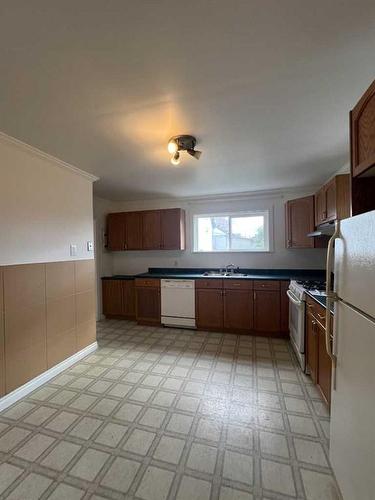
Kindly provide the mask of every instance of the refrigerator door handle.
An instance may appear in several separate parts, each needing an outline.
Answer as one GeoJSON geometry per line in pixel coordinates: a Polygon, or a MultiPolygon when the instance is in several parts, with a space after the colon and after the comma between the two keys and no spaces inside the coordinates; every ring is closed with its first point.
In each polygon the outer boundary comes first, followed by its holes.
{"type": "Polygon", "coordinates": [[[339,221],[335,221],[335,229],[334,233],[330,239],[328,243],[326,265],[326,293],[327,297],[326,302],[326,306],[327,310],[325,326],[325,340],[326,348],[327,352],[335,366],[336,358],[332,351],[332,346],[331,333],[332,327],[331,308],[332,302],[337,301],[338,298],[337,295],[332,288],[331,269],[332,271],[334,252],[334,241],[340,237],[340,228],[339,221]]]}

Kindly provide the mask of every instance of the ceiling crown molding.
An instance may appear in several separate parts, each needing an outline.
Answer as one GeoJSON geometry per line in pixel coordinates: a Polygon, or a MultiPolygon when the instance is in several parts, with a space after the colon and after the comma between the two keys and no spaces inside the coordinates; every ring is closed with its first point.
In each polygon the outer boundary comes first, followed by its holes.
{"type": "Polygon", "coordinates": [[[13,137],[5,133],[0,131],[0,140],[13,145],[20,149],[28,152],[35,156],[52,162],[63,168],[67,169],[74,173],[83,177],[92,182],[99,180],[99,177],[82,170],[75,166],[68,163],[45,152],[13,137]]]}

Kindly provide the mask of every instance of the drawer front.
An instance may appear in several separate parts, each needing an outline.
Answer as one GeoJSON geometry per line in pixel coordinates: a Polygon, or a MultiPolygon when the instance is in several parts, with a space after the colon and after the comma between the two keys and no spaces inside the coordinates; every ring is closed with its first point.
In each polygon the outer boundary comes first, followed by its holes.
{"type": "Polygon", "coordinates": [[[229,278],[223,280],[223,285],[224,289],[241,290],[252,290],[253,288],[253,282],[252,280],[244,279],[235,279],[229,278]]]}
{"type": "Polygon", "coordinates": [[[325,308],[320,305],[315,301],[307,296],[306,301],[307,312],[313,316],[323,327],[325,327],[326,313],[326,312],[325,308]]]}
{"type": "Polygon", "coordinates": [[[254,290],[280,290],[280,282],[275,280],[254,280],[254,290]]]}
{"type": "Polygon", "coordinates": [[[148,278],[136,278],[135,281],[135,286],[138,287],[161,288],[160,287],[160,279],[148,278]]]}
{"type": "Polygon", "coordinates": [[[198,279],[195,281],[195,285],[196,289],[219,289],[223,288],[223,279],[214,278],[212,279],[198,279]]]}

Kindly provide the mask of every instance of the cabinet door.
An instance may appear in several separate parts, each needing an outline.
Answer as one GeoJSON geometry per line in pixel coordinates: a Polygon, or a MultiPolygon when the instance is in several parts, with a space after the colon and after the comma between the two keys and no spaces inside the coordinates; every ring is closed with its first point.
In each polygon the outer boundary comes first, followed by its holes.
{"type": "Polygon", "coordinates": [[[240,290],[226,289],[224,292],[224,327],[228,329],[248,331],[253,329],[253,292],[250,290],[240,290]]]}
{"type": "Polygon", "coordinates": [[[113,213],[107,215],[107,246],[109,250],[120,251],[125,249],[126,223],[126,213],[113,213]]]}
{"type": "Polygon", "coordinates": [[[286,214],[287,248],[314,248],[314,239],[307,236],[307,234],[314,231],[314,197],[311,196],[288,201],[286,207],[287,212],[286,214]]]}
{"type": "Polygon", "coordinates": [[[159,210],[148,211],[142,212],[142,248],[146,250],[153,250],[161,248],[161,215],[159,210]]]}
{"type": "Polygon", "coordinates": [[[336,220],[337,216],[337,211],[336,182],[335,178],[330,181],[330,182],[326,184],[325,188],[326,210],[326,222],[336,220]]]}
{"type": "Polygon", "coordinates": [[[332,365],[331,360],[326,350],[325,339],[325,329],[317,323],[316,327],[318,339],[318,368],[317,383],[320,389],[322,394],[326,401],[329,406],[331,397],[331,375],[332,365]]]}
{"type": "Polygon", "coordinates": [[[102,280],[102,293],[103,313],[105,316],[118,315],[122,315],[123,308],[122,297],[122,280],[112,280],[102,280]]]}
{"type": "Polygon", "coordinates": [[[122,280],[122,314],[127,317],[131,318],[135,318],[135,289],[134,280],[122,280]]]}
{"type": "Polygon", "coordinates": [[[315,225],[318,226],[324,222],[326,218],[326,192],[324,188],[321,188],[315,195],[315,225]]]}
{"type": "Polygon", "coordinates": [[[215,289],[198,289],[196,292],[196,320],[198,328],[217,329],[223,329],[223,291],[215,289]]]}
{"type": "Polygon", "coordinates": [[[142,323],[156,324],[160,324],[160,288],[144,287],[136,287],[136,317],[137,321],[142,323]]]}
{"type": "Polygon", "coordinates": [[[350,117],[351,127],[351,155],[352,175],[355,177],[371,170],[371,174],[374,175],[375,165],[375,80],[361,98],[351,113],[350,117]]]}
{"type": "Polygon", "coordinates": [[[280,332],[280,290],[254,290],[254,330],[260,332],[269,333],[280,332]]]}
{"type": "Polygon", "coordinates": [[[140,212],[128,212],[126,215],[126,237],[125,246],[126,250],[138,250],[142,249],[142,217],[140,212]]]}
{"type": "Polygon", "coordinates": [[[185,250],[185,212],[180,209],[168,209],[161,211],[161,236],[162,234],[161,248],[165,250],[185,250]]]}
{"type": "Polygon", "coordinates": [[[280,290],[280,312],[281,316],[280,320],[281,326],[280,328],[281,332],[288,333],[289,331],[289,300],[286,292],[289,286],[289,281],[281,281],[280,290]]]}
{"type": "Polygon", "coordinates": [[[317,384],[318,374],[318,343],[317,328],[317,324],[314,318],[310,314],[306,314],[306,341],[307,343],[306,348],[307,350],[306,355],[307,357],[306,362],[313,382],[317,384]]]}

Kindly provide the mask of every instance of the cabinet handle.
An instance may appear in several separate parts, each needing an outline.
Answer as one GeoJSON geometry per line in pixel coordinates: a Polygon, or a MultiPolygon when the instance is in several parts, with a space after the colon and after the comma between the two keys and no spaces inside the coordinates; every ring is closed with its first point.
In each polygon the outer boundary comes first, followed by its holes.
{"type": "Polygon", "coordinates": [[[254,301],[256,301],[257,297],[255,290],[254,293],[254,301]]]}
{"type": "Polygon", "coordinates": [[[291,247],[292,245],[292,241],[290,238],[288,241],[288,246],[291,247]]]}
{"type": "Polygon", "coordinates": [[[320,320],[325,320],[325,315],[322,315],[318,313],[319,314],[317,314],[320,320]]]}

